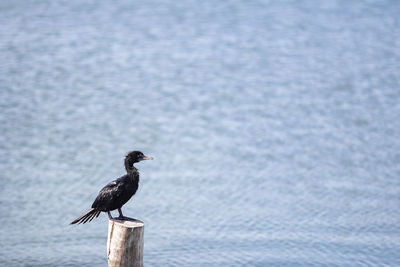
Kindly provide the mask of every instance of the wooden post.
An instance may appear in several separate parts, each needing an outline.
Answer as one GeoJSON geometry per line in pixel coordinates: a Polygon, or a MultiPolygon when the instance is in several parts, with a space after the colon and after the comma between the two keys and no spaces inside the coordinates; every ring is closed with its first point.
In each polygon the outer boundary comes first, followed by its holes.
{"type": "Polygon", "coordinates": [[[126,266],[143,267],[143,257],[144,235],[144,223],[138,220],[129,218],[125,218],[124,220],[113,219],[109,220],[107,250],[108,266],[111,267],[127,267],[126,266]]]}

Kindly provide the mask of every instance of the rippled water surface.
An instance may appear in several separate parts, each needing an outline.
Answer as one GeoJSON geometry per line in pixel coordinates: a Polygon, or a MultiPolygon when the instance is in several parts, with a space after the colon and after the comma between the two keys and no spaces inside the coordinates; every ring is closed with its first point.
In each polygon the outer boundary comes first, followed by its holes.
{"type": "Polygon", "coordinates": [[[108,182],[124,174],[123,158],[128,151],[136,149],[155,157],[155,161],[138,163],[141,180],[139,192],[123,208],[124,214],[143,220],[146,226],[144,260],[146,266],[400,266],[400,1],[142,1],[1,1],[0,6],[0,226],[0,266],[106,266],[107,215],[103,214],[87,225],[69,226],[69,222],[89,208],[100,189],[108,182]]]}

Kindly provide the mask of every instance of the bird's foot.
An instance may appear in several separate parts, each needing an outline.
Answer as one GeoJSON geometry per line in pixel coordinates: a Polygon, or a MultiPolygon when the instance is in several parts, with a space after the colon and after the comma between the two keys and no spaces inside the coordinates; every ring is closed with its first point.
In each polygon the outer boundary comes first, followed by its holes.
{"type": "Polygon", "coordinates": [[[120,216],[113,218],[116,219],[121,220],[125,220],[129,217],[126,217],[122,215],[122,217],[120,214],[120,216]]]}

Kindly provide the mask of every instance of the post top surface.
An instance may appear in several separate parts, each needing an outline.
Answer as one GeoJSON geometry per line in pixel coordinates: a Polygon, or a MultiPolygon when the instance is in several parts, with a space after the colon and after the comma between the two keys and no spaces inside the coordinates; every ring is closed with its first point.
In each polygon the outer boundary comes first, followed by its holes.
{"type": "Polygon", "coordinates": [[[127,227],[132,228],[139,227],[143,227],[144,225],[145,224],[141,221],[133,218],[126,217],[123,219],[114,218],[110,220],[109,221],[109,222],[113,222],[124,226],[127,227]]]}

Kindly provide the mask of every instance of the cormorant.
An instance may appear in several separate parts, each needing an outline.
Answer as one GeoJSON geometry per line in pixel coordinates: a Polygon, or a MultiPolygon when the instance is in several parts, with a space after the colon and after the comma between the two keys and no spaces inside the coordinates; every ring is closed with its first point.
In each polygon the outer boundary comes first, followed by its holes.
{"type": "Polygon", "coordinates": [[[92,205],[91,209],[71,222],[70,224],[90,222],[93,218],[98,217],[101,212],[108,212],[109,219],[113,219],[111,215],[110,211],[118,209],[119,215],[118,219],[123,219],[124,217],[122,213],[121,208],[137,191],[139,183],[139,171],[132,165],[142,160],[151,160],[154,158],[145,156],[141,151],[131,151],[125,158],[125,167],[127,174],[111,182],[101,189],[98,195],[92,205]]]}

